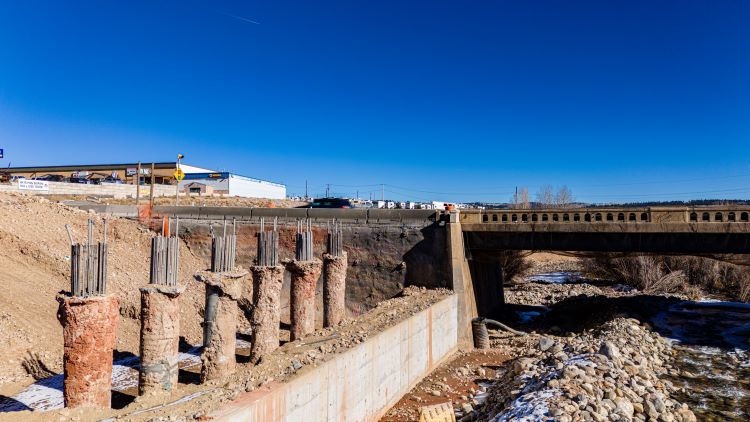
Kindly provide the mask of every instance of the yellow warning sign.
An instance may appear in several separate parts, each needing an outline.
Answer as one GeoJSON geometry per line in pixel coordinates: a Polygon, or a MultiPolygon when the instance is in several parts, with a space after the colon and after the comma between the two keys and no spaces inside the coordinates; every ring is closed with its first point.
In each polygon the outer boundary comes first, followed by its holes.
{"type": "Polygon", "coordinates": [[[185,176],[185,173],[179,168],[177,168],[174,172],[173,174],[176,180],[179,181],[183,180],[185,176]]]}

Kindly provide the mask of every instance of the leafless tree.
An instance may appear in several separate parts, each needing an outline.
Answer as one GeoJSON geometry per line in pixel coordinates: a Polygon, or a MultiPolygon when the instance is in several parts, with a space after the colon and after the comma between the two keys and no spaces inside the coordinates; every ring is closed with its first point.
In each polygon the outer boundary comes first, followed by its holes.
{"type": "Polygon", "coordinates": [[[547,207],[551,206],[555,204],[555,196],[553,187],[550,185],[545,185],[541,187],[537,193],[537,203],[543,207],[547,207]]]}
{"type": "Polygon", "coordinates": [[[530,204],[528,190],[525,186],[521,188],[516,190],[513,196],[511,201],[513,204],[515,209],[530,209],[530,204]]]}
{"type": "Polygon", "coordinates": [[[520,205],[521,209],[530,209],[531,207],[528,190],[526,187],[523,187],[519,193],[520,197],[520,205]]]}
{"type": "Polygon", "coordinates": [[[555,204],[560,207],[568,207],[574,202],[572,191],[565,185],[561,185],[563,186],[558,187],[555,199],[555,204]]]}

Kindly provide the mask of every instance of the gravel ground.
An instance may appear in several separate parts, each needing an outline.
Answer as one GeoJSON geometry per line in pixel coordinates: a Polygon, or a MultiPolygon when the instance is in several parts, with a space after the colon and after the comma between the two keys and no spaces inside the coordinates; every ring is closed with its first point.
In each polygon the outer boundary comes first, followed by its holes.
{"type": "MultiPolygon", "coordinates": [[[[132,404],[121,410],[65,409],[42,413],[18,412],[12,414],[13,420],[96,420],[111,417],[129,421],[152,420],[163,417],[167,420],[201,420],[213,409],[247,391],[252,391],[260,386],[274,382],[282,382],[312,369],[328,359],[334,354],[343,352],[402,320],[421,311],[452,293],[448,290],[407,287],[400,296],[380,303],[375,308],[355,319],[346,319],[337,327],[322,329],[300,340],[286,343],[255,365],[239,364],[237,373],[226,379],[201,385],[181,383],[176,391],[169,397],[144,396],[136,398],[132,404]],[[162,408],[157,407],[183,400],[187,395],[190,399],[162,408]]],[[[191,372],[199,371],[199,367],[185,368],[191,372]]]]}

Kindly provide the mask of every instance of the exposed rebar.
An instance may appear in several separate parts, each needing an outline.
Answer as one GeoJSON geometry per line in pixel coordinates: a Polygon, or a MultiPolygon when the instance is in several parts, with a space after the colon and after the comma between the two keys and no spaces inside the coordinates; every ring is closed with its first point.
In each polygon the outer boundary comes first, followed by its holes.
{"type": "Polygon", "coordinates": [[[232,230],[232,234],[227,234],[227,224],[226,220],[224,221],[223,236],[219,237],[215,236],[212,229],[212,259],[211,272],[222,272],[231,271],[235,269],[236,246],[236,222],[233,218],[232,230]]]}
{"type": "Polygon", "coordinates": [[[297,224],[296,242],[295,259],[298,261],[311,261],[314,259],[313,250],[313,234],[310,220],[303,221],[299,220],[297,224]]]}
{"type": "Polygon", "coordinates": [[[171,237],[158,236],[152,237],[151,248],[151,258],[150,283],[154,284],[170,286],[177,286],[179,266],[179,239],[176,235],[171,237]]]}
{"type": "Polygon", "coordinates": [[[264,218],[261,218],[260,225],[260,229],[257,236],[257,259],[256,264],[259,266],[277,266],[279,261],[279,240],[277,228],[277,218],[274,218],[274,222],[272,231],[266,232],[264,218]]]}
{"type": "Polygon", "coordinates": [[[333,220],[333,223],[328,222],[327,247],[327,253],[332,256],[343,256],[343,239],[341,226],[339,221],[333,220]]]}
{"type": "Polygon", "coordinates": [[[68,226],[66,225],[71,246],[71,291],[74,296],[78,297],[101,296],[106,294],[107,282],[107,253],[108,249],[106,241],[107,219],[104,220],[103,235],[103,240],[95,244],[94,235],[94,221],[89,218],[88,223],[87,239],[85,244],[73,243],[73,237],[68,226]]]}

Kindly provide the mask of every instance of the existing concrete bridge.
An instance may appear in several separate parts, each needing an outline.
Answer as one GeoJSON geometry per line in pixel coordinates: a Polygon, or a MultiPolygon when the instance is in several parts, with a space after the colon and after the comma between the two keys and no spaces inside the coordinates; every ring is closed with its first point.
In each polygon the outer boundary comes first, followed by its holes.
{"type": "Polygon", "coordinates": [[[537,250],[576,252],[583,254],[587,252],[611,252],[677,254],[708,256],[745,265],[750,263],[750,206],[712,206],[705,207],[592,208],[568,208],[521,210],[464,210],[452,218],[461,229],[466,272],[460,276],[470,279],[465,284],[473,290],[472,295],[479,314],[486,316],[496,316],[502,308],[502,250],[537,250]]]}

